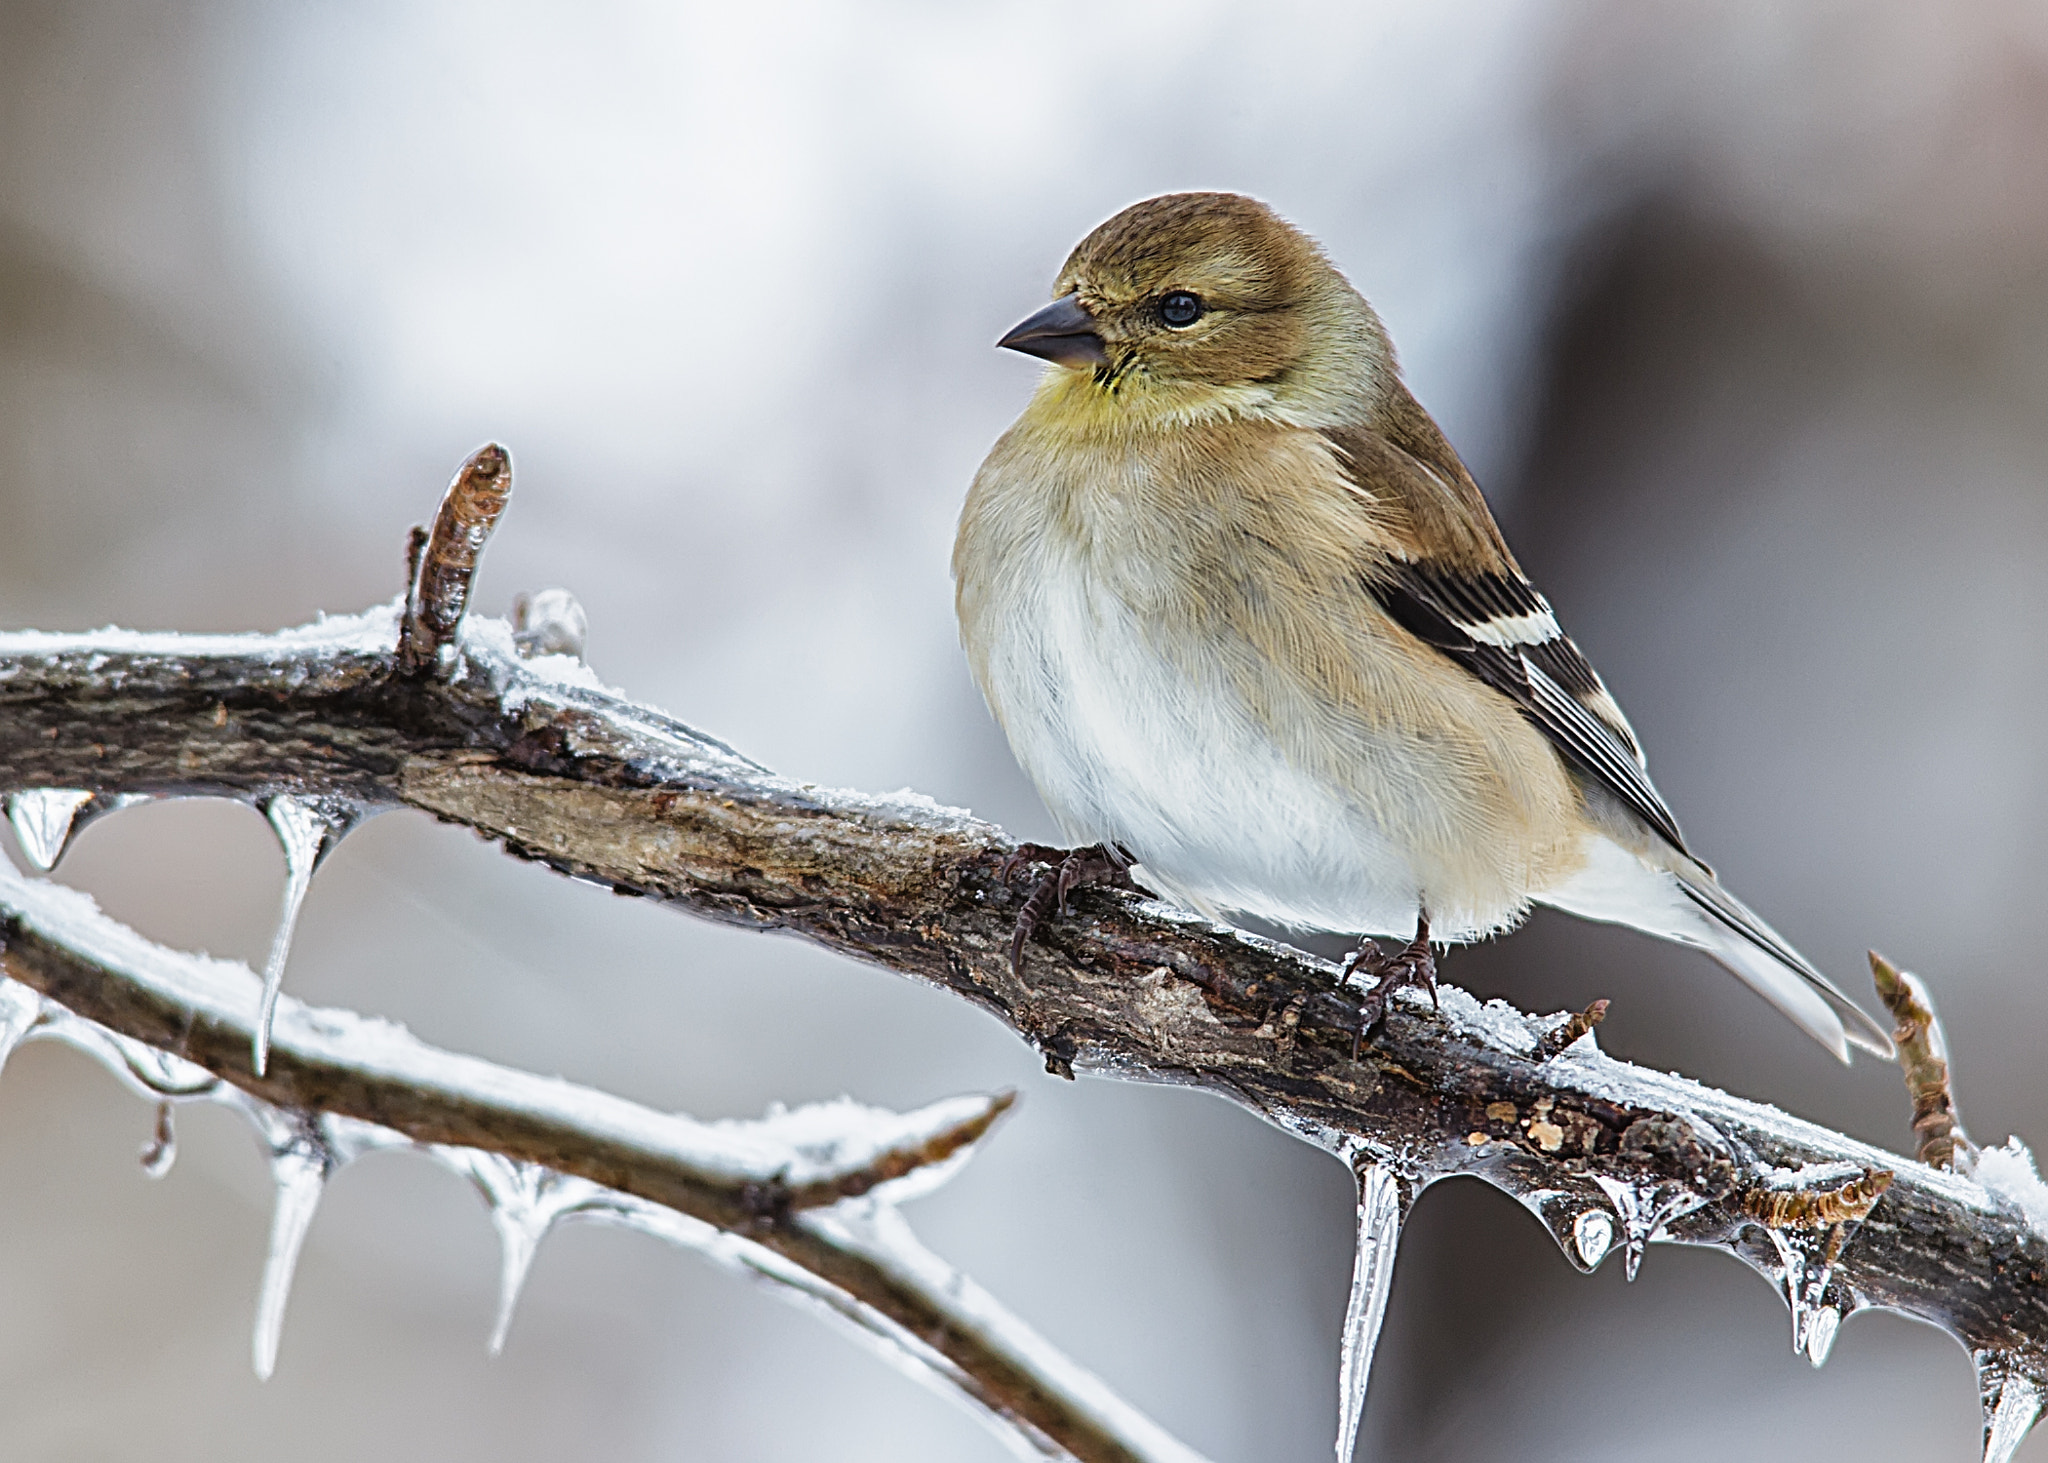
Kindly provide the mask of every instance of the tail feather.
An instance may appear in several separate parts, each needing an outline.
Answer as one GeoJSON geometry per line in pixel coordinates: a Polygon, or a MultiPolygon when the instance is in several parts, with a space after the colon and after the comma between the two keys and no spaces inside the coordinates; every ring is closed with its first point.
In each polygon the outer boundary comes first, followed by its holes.
{"type": "Polygon", "coordinates": [[[1702,943],[1709,953],[1847,1063],[1851,1043],[1884,1059],[1894,1060],[1896,1053],[1887,1031],[1703,869],[1697,877],[1687,870],[1675,873],[1680,888],[1704,916],[1707,938],[1702,943]]]}
{"type": "Polygon", "coordinates": [[[1625,925],[1704,950],[1846,1062],[1852,1044],[1889,1060],[1896,1056],[1887,1032],[1749,909],[1720,886],[1708,870],[1674,850],[1667,861],[1653,862],[1603,836],[1588,838],[1584,867],[1565,883],[1537,897],[1540,901],[1586,918],[1625,925]]]}

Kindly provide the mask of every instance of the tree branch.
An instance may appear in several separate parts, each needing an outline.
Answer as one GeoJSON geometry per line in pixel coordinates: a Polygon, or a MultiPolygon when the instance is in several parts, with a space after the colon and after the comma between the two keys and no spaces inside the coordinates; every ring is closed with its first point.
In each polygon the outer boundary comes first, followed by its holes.
{"type": "MultiPolygon", "coordinates": [[[[60,886],[23,881],[0,864],[0,971],[18,987],[0,986],[0,1055],[39,1024],[100,1054],[161,1103],[156,1164],[170,1144],[169,1102],[220,1099],[227,1083],[235,1104],[281,1132],[274,1161],[314,1130],[316,1185],[355,1154],[405,1139],[479,1182],[502,1219],[522,1170],[478,1161],[491,1155],[545,1171],[555,1191],[537,1226],[587,1213],[718,1254],[792,1287],[930,1368],[1044,1455],[1114,1463],[1201,1463],[917,1243],[893,1216],[892,1185],[917,1189],[943,1179],[1014,1103],[1015,1093],[949,1100],[901,1117],[842,1102],[751,1123],[702,1124],[596,1091],[435,1049],[386,1023],[281,999],[266,1071],[255,1073],[250,1045],[262,999],[262,982],[242,965],[166,951],[99,913],[87,897],[60,886]],[[376,1130],[335,1137],[334,1115],[376,1130]],[[23,1009],[22,986],[50,1003],[40,1011],[23,1009]],[[559,1174],[586,1181],[562,1190],[559,1174]]],[[[282,1277],[266,1280],[268,1336],[259,1322],[258,1368],[267,1374],[290,1258],[282,1277]]],[[[532,1234],[507,1285],[501,1326],[539,1233],[532,1234]]]]}
{"type": "Polygon", "coordinates": [[[1555,1025],[1445,989],[1442,1016],[1402,994],[1354,1059],[1363,1003],[1327,963],[1113,890],[1079,891],[1072,916],[1050,922],[1013,973],[1007,949],[1017,910],[1044,871],[995,827],[913,796],[873,797],[790,782],[674,719],[605,690],[570,656],[522,659],[505,625],[475,622],[434,659],[438,674],[407,674],[397,607],[269,636],[0,635],[0,787],[55,790],[30,811],[66,806],[87,818],[136,796],[304,797],[360,811],[407,806],[471,828],[523,859],[730,924],[784,931],[954,992],[1012,1027],[1062,1076],[1080,1069],[1214,1090],[1353,1164],[1398,1174],[1403,1195],[1449,1175],[1475,1175],[1520,1198],[1583,1269],[1622,1247],[1631,1272],[1651,1238],[1724,1248],[1779,1285],[1793,1307],[1795,1344],[1820,1361],[1841,1318],[1881,1305],[1940,1325],[1974,1353],[1991,1408],[2015,1417],[2048,1386],[2048,1244],[2012,1197],[1726,1094],[1605,1058],[1588,1039],[1553,1054],[1555,1025]]]}

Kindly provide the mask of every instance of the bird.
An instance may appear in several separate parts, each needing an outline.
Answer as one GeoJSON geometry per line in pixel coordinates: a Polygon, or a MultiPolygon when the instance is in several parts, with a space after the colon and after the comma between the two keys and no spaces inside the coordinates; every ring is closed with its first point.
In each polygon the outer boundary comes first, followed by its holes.
{"type": "Polygon", "coordinates": [[[1617,702],[1517,563],[1471,473],[1403,380],[1387,327],[1316,242],[1261,201],[1231,192],[1185,192],[1136,202],[1083,237],[1056,276],[1051,300],[997,342],[1048,363],[1028,405],[987,454],[965,497],[952,558],[958,626],[971,673],[1016,757],[1075,850],[1033,894],[1018,922],[1012,957],[1078,881],[1129,881],[1132,866],[1169,898],[1213,917],[1250,916],[1280,928],[1358,936],[1355,961],[1382,994],[1404,983],[1435,987],[1435,949],[1506,933],[1542,904],[1704,950],[1846,1063],[1853,1045],[1891,1059],[1889,1034],[1731,892],[1690,849],[1617,702]],[[1374,937],[1409,941],[1389,956],[1374,937]]]}

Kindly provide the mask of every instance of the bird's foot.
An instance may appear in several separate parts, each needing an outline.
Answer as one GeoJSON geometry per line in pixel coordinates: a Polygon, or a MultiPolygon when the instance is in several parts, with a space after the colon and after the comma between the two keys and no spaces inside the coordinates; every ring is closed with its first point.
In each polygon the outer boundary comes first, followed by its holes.
{"type": "Polygon", "coordinates": [[[1085,884],[1099,884],[1144,893],[1127,871],[1134,858],[1123,846],[1099,844],[1068,850],[1026,843],[1010,854],[999,868],[999,875],[1006,883],[1023,865],[1033,862],[1056,863],[1055,868],[1038,882],[1024,903],[1015,923],[1010,950],[1012,974],[1021,977],[1024,948],[1041,925],[1056,914],[1065,916],[1070,892],[1085,884]]]}
{"type": "Polygon", "coordinates": [[[1434,1008],[1441,1009],[1437,994],[1435,957],[1430,942],[1428,917],[1419,913],[1415,938],[1389,955],[1370,937],[1365,937],[1344,963],[1339,983],[1346,986],[1357,973],[1373,977],[1374,983],[1361,1000],[1358,1023],[1354,1033],[1353,1060],[1357,1058],[1366,1034],[1384,1018],[1393,994],[1406,986],[1428,990],[1434,1008]]]}

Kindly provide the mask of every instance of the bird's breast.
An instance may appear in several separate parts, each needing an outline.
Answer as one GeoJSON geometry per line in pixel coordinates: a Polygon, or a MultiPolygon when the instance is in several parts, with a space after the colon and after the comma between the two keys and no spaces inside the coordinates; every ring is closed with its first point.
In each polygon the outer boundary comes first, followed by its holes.
{"type": "MultiPolygon", "coordinates": [[[[1020,427],[998,444],[969,494],[954,555],[958,611],[973,673],[1019,760],[1070,838],[1128,844],[1158,882],[1197,907],[1238,909],[1297,926],[1407,934],[1424,899],[1445,935],[1482,933],[1520,917],[1533,865],[1567,845],[1572,796],[1554,756],[1505,702],[1432,653],[1421,663],[1358,586],[1355,564],[1372,527],[1353,501],[1259,490],[1270,460],[1233,461],[1230,444],[1195,454],[1106,443],[1049,445],[1020,427]],[[1542,808],[1528,808],[1500,767],[1517,756],[1532,762],[1542,808]]],[[[1312,449],[1291,470],[1314,470],[1312,449]]]]}

